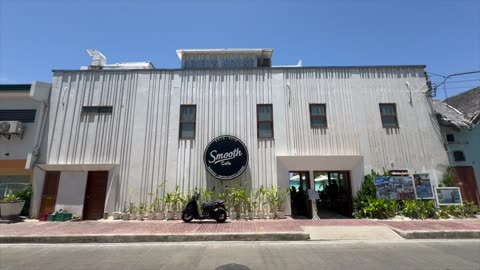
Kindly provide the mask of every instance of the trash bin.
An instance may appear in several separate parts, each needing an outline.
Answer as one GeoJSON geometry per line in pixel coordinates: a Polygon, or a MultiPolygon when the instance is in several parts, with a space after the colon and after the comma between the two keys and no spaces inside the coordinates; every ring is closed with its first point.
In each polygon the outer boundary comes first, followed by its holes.
{"type": "Polygon", "coordinates": [[[56,214],[48,214],[47,219],[47,221],[55,221],[56,219],[56,214]]]}

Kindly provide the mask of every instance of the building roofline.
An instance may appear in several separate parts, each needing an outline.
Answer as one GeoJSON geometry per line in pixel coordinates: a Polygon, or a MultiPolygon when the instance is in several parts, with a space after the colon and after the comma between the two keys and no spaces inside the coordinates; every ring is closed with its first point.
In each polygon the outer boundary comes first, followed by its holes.
{"type": "Polygon", "coordinates": [[[15,91],[15,92],[19,91],[24,91],[29,92],[31,88],[32,85],[30,84],[0,84],[0,91],[6,91],[10,92],[15,91]]]}
{"type": "Polygon", "coordinates": [[[269,48],[265,48],[261,49],[259,48],[243,49],[228,48],[224,49],[180,49],[176,50],[177,55],[181,61],[183,59],[182,58],[185,53],[190,54],[246,54],[248,53],[253,54],[251,53],[263,55],[264,54],[268,55],[270,58],[273,53],[273,49],[269,48]]]}
{"type": "Polygon", "coordinates": [[[98,69],[82,70],[74,69],[76,70],[60,69],[53,69],[52,72],[75,72],[79,71],[84,72],[92,72],[115,71],[175,71],[201,70],[216,70],[239,69],[271,69],[275,70],[286,69],[290,70],[301,69],[318,69],[341,68],[347,68],[345,69],[352,68],[420,68],[425,69],[427,65],[371,65],[369,66],[314,66],[292,67],[280,67],[276,66],[272,67],[260,67],[262,68],[257,67],[247,68],[243,67],[239,68],[227,68],[223,69],[215,68],[205,68],[193,69],[171,68],[166,68],[144,69],[98,69]]]}

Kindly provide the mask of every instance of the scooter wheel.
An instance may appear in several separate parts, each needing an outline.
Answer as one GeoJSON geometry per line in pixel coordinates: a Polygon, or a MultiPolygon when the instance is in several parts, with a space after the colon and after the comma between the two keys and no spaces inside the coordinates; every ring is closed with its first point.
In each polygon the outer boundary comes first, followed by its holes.
{"type": "Polygon", "coordinates": [[[219,223],[221,223],[225,222],[227,218],[227,214],[225,210],[224,209],[220,209],[216,211],[216,215],[217,215],[216,221],[219,223]]]}
{"type": "Polygon", "coordinates": [[[186,211],[182,213],[182,220],[187,223],[193,220],[193,215],[190,211],[186,211]]]}

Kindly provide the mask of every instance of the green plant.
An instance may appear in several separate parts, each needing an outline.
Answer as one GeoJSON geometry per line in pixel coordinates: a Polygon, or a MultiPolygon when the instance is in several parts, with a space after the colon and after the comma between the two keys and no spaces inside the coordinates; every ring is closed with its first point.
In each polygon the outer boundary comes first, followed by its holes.
{"type": "Polygon", "coordinates": [[[3,202],[17,202],[20,198],[16,195],[18,194],[13,193],[13,192],[10,188],[5,196],[4,195],[3,202]]]}
{"type": "Polygon", "coordinates": [[[451,205],[447,205],[445,206],[441,206],[439,210],[439,215],[441,218],[460,217],[463,215],[463,211],[461,206],[451,205]]]}
{"type": "Polygon", "coordinates": [[[277,204],[278,210],[283,211],[285,210],[285,204],[287,200],[288,196],[290,192],[290,189],[288,188],[284,189],[278,188],[277,192],[278,194],[278,206],[277,204]]]}
{"type": "Polygon", "coordinates": [[[472,202],[465,202],[462,206],[462,213],[464,217],[474,217],[474,216],[479,210],[476,204],[472,202]]]}
{"type": "Polygon", "coordinates": [[[414,219],[418,219],[437,218],[438,216],[436,208],[433,200],[404,200],[403,203],[402,212],[404,216],[409,217],[414,219]]]}
{"type": "Polygon", "coordinates": [[[266,199],[267,189],[262,185],[257,189],[255,191],[255,198],[258,198],[258,203],[261,210],[262,211],[264,211],[265,206],[267,203],[266,199]]]}
{"type": "Polygon", "coordinates": [[[32,188],[29,186],[22,191],[18,193],[17,192],[17,197],[21,200],[25,200],[25,203],[20,214],[22,216],[29,216],[30,204],[32,196],[32,188]]]}
{"type": "Polygon", "coordinates": [[[272,186],[267,189],[266,194],[267,199],[271,214],[272,213],[276,213],[278,209],[279,201],[279,194],[277,188],[273,186],[272,186]]]}
{"type": "Polygon", "coordinates": [[[456,176],[455,171],[455,169],[451,167],[448,167],[443,174],[442,177],[441,184],[442,182],[443,186],[449,187],[453,187],[455,183],[456,176]]]}
{"type": "Polygon", "coordinates": [[[130,202],[128,210],[129,215],[130,214],[135,214],[137,213],[138,209],[134,203],[130,202]]]}
{"type": "Polygon", "coordinates": [[[147,203],[140,203],[138,208],[138,212],[141,216],[142,215],[146,214],[148,208],[147,203]]]}
{"type": "Polygon", "coordinates": [[[396,201],[387,200],[383,199],[375,198],[368,198],[365,202],[364,207],[355,213],[355,217],[360,218],[370,218],[385,219],[393,217],[397,214],[398,210],[398,205],[396,201]]]}
{"type": "Polygon", "coordinates": [[[376,198],[376,189],[374,184],[374,180],[375,176],[378,176],[378,174],[372,170],[370,174],[365,176],[364,183],[363,181],[362,186],[360,190],[358,191],[353,203],[354,212],[353,214],[354,216],[359,218],[363,217],[362,212],[361,214],[362,209],[363,209],[369,205],[369,200],[372,199],[376,198]]]}

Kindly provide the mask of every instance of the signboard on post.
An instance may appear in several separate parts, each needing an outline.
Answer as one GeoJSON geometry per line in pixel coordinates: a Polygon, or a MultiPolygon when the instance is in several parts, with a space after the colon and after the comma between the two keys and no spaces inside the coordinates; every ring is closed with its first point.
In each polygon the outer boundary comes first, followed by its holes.
{"type": "Polygon", "coordinates": [[[435,192],[437,203],[439,206],[444,205],[462,205],[462,200],[461,196],[460,189],[459,187],[440,187],[442,188],[437,187],[436,189],[435,187],[435,192]]]}
{"type": "Polygon", "coordinates": [[[375,177],[374,182],[376,189],[376,197],[383,199],[394,200],[415,199],[415,195],[413,183],[412,178],[407,176],[393,176],[389,177],[375,177]]]}
{"type": "Polygon", "coordinates": [[[434,199],[434,198],[431,181],[428,174],[424,173],[426,174],[413,174],[414,183],[415,189],[416,199],[434,199]]]}

